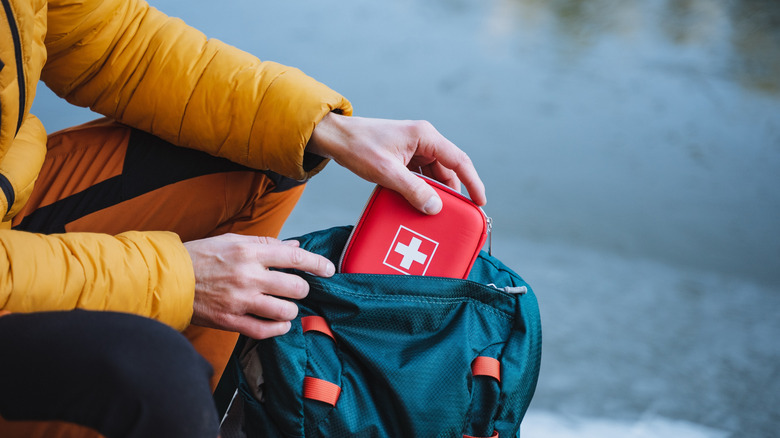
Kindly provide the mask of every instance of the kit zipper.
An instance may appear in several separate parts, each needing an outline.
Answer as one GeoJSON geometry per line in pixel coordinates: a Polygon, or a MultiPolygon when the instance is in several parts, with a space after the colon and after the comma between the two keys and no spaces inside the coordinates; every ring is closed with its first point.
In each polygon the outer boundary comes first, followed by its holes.
{"type": "MultiPolygon", "coordinates": [[[[434,179],[424,175],[422,173],[412,172],[424,179],[433,182],[438,187],[451,193],[473,204],[473,202],[470,198],[450,187],[434,179]]],[[[488,242],[488,254],[492,256],[492,237],[493,219],[487,215],[481,207],[475,205],[485,218],[486,226],[486,231],[488,242]]]]}
{"type": "Polygon", "coordinates": [[[486,216],[487,224],[488,246],[488,253],[491,257],[492,255],[492,236],[493,220],[490,216],[486,216]]]}
{"type": "Polygon", "coordinates": [[[24,111],[26,104],[26,91],[21,43],[19,32],[10,4],[10,0],[2,0],[4,10],[6,14],[10,32],[13,40],[17,72],[17,82],[19,86],[19,110],[16,131],[18,133],[22,123],[24,115],[24,111]]]}

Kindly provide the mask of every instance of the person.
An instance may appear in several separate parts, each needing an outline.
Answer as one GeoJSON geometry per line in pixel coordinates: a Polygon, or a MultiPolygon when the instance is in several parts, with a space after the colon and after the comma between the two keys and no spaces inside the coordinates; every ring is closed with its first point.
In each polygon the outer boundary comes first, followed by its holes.
{"type": "Polygon", "coordinates": [[[266,61],[211,38],[138,0],[3,0],[4,16],[0,20],[0,209],[4,214],[0,245],[0,436],[215,437],[219,426],[210,396],[239,333],[258,339],[284,334],[297,314],[295,300],[307,296],[309,286],[301,278],[269,268],[295,268],[326,277],[335,273],[331,261],[275,238],[307,182],[332,159],[364,179],[397,190],[419,210],[436,215],[442,204],[432,189],[408,171],[416,169],[459,190],[462,181],[475,203],[485,205],[485,188],[468,156],[426,122],[352,117],[352,107],[344,97],[294,68],[266,61]],[[70,103],[91,108],[106,118],[48,135],[30,109],[39,79],[70,103]]]}

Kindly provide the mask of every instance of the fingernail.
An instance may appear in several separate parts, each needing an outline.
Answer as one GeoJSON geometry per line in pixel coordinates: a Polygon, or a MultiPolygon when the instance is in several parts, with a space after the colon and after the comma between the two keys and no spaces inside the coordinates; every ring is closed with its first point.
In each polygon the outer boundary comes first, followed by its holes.
{"type": "Polygon", "coordinates": [[[433,196],[424,204],[423,210],[425,213],[430,215],[438,213],[442,208],[442,203],[441,199],[437,196],[433,196]]]}
{"type": "Polygon", "coordinates": [[[335,274],[335,266],[331,263],[329,263],[326,267],[326,276],[330,277],[331,276],[335,274]]]}

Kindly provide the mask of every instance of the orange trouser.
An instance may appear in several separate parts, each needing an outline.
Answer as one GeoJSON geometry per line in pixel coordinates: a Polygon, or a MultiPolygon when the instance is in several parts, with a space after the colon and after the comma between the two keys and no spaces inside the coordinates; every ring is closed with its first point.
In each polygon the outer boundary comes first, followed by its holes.
{"type": "MultiPolygon", "coordinates": [[[[53,134],[49,137],[47,156],[33,193],[25,207],[14,219],[12,225],[16,229],[45,233],[74,232],[95,232],[115,234],[131,230],[160,230],[173,231],[186,241],[227,233],[276,237],[303,191],[304,185],[269,171],[257,171],[196,151],[174,146],[148,134],[126,127],[105,118],[53,134]]],[[[216,386],[239,335],[234,333],[190,325],[184,333],[194,346],[213,366],[212,391],[216,386]]],[[[0,419],[0,430],[3,437],[20,436],[31,437],[100,436],[82,427],[67,427],[55,422],[34,424],[35,430],[29,429],[32,423],[11,424],[0,419]]]]}

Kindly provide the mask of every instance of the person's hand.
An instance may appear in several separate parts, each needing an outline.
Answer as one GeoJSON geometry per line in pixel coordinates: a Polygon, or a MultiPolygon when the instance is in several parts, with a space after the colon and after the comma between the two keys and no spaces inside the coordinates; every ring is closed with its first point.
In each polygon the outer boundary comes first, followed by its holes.
{"type": "Polygon", "coordinates": [[[443,183],[456,190],[460,190],[460,181],[465,185],[472,200],[479,205],[485,205],[486,199],[484,186],[469,156],[439,133],[430,123],[423,121],[402,121],[342,116],[329,112],[315,128],[307,146],[307,151],[333,160],[366,180],[397,191],[417,209],[428,214],[436,214],[442,209],[442,202],[432,187],[409,171],[421,169],[423,174],[443,183]]]}
{"type": "Polygon", "coordinates": [[[326,258],[299,248],[297,241],[281,241],[273,238],[227,234],[184,243],[192,259],[196,282],[193,309],[192,324],[238,332],[256,339],[262,339],[286,333],[290,328],[290,321],[297,316],[298,306],[290,300],[305,298],[309,290],[309,284],[299,276],[271,270],[267,268],[292,268],[329,278],[335,271],[334,265],[326,258]]]}

